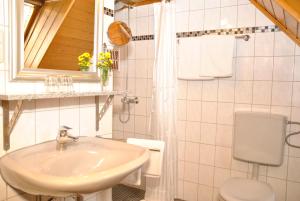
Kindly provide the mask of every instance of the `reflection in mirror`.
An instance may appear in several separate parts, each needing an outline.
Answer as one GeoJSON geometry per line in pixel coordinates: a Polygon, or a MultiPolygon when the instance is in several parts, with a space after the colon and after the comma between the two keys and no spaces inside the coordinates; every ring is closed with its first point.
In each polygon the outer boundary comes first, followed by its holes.
{"type": "Polygon", "coordinates": [[[24,7],[24,60],[24,64],[25,68],[36,69],[43,69],[66,70],[79,71],[78,56],[85,52],[89,52],[93,56],[94,42],[94,32],[95,0],[25,0],[24,7]]]}

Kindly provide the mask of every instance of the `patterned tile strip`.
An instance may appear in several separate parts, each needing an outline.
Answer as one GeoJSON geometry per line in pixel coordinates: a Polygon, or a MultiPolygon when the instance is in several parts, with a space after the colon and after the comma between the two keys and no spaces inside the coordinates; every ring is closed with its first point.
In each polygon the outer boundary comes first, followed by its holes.
{"type": "Polygon", "coordinates": [[[114,10],[110,9],[106,7],[104,7],[104,14],[109,16],[114,17],[114,10]]]}
{"type": "MultiPolygon", "coordinates": [[[[240,28],[222,29],[210,30],[200,31],[184,32],[180,32],[176,33],[177,38],[196,37],[198,37],[204,35],[228,35],[247,34],[257,33],[272,32],[276,32],[280,31],[279,27],[273,25],[271,26],[249,27],[240,28]]],[[[152,40],[154,39],[154,35],[142,35],[138,36],[133,36],[132,39],[134,41],[148,40],[152,40]]]]}

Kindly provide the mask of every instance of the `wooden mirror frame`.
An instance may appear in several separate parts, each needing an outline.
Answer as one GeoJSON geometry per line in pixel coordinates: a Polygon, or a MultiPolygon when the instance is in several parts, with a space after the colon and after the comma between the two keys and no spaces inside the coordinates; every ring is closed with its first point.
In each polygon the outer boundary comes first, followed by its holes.
{"type": "MultiPolygon", "coordinates": [[[[93,61],[92,72],[71,71],[67,70],[36,69],[24,68],[24,41],[23,18],[23,10],[24,0],[9,0],[8,19],[8,27],[7,31],[8,41],[8,47],[6,47],[7,54],[6,63],[9,69],[9,79],[12,81],[24,80],[33,81],[44,80],[46,76],[51,75],[57,75],[66,74],[72,76],[74,81],[97,82],[100,80],[99,73],[95,65],[97,62],[93,61]]],[[[93,55],[98,55],[102,48],[103,38],[103,31],[104,9],[104,0],[95,0],[95,12],[94,35],[94,46],[93,55]]],[[[95,56],[93,60],[96,60],[95,56]]]]}

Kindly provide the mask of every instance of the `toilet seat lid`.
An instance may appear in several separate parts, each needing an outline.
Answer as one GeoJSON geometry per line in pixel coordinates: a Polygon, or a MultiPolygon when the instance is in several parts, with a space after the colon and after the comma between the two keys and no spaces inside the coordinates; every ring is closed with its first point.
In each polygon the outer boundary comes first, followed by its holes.
{"type": "Polygon", "coordinates": [[[256,180],[245,179],[239,178],[231,178],[226,181],[220,189],[220,196],[227,201],[275,201],[275,195],[270,185],[267,184],[256,180]]]}

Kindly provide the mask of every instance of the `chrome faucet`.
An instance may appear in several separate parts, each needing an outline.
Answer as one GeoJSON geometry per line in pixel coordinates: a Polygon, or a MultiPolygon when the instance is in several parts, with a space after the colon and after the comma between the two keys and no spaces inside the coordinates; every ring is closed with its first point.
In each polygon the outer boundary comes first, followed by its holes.
{"type": "Polygon", "coordinates": [[[73,129],[67,126],[61,126],[59,130],[59,131],[58,135],[56,139],[57,143],[57,149],[61,151],[64,149],[65,149],[65,145],[68,143],[72,142],[76,142],[79,138],[74,136],[69,135],[68,130],[73,129]]]}

